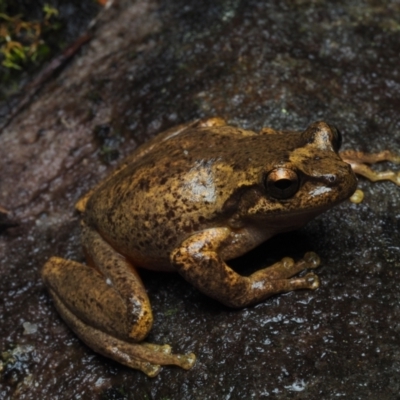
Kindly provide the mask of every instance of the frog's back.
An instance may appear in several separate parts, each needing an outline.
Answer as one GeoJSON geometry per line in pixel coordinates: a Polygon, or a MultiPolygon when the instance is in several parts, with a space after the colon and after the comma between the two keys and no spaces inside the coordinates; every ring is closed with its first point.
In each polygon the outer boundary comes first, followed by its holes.
{"type": "Polygon", "coordinates": [[[85,214],[85,221],[99,231],[103,237],[122,253],[148,267],[169,265],[169,253],[187,237],[196,232],[226,221],[230,211],[225,209],[226,201],[238,187],[251,186],[258,177],[261,166],[255,169],[249,167],[249,161],[259,147],[259,143],[251,145],[251,133],[243,135],[231,132],[232,127],[220,127],[220,129],[190,131],[168,140],[131,164],[96,189],[88,202],[85,214]],[[235,144],[243,138],[247,138],[247,145],[235,144]]]}

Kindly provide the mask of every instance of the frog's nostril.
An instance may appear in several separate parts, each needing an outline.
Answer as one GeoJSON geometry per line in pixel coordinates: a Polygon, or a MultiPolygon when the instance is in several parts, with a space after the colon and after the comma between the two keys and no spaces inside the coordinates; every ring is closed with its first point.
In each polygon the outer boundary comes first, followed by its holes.
{"type": "Polygon", "coordinates": [[[337,179],[335,175],[330,175],[332,174],[326,176],[327,183],[328,181],[331,184],[333,184],[336,180],[337,179]]]}

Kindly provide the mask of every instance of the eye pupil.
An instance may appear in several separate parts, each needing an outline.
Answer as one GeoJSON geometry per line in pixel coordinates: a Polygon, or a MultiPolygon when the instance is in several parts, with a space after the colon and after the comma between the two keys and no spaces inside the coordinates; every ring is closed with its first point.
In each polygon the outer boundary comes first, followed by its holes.
{"type": "Polygon", "coordinates": [[[291,180],[287,179],[281,179],[277,181],[274,184],[277,189],[284,190],[288,189],[293,183],[291,180]]]}
{"type": "Polygon", "coordinates": [[[265,187],[268,194],[272,197],[278,199],[287,199],[293,196],[297,191],[299,187],[299,179],[296,172],[288,168],[285,168],[277,168],[269,172],[266,176],[264,180],[265,187]]]}

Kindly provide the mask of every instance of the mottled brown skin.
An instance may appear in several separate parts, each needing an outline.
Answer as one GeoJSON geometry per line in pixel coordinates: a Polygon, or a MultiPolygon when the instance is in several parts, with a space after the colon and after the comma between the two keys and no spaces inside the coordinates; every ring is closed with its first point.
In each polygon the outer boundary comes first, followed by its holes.
{"type": "Polygon", "coordinates": [[[315,289],[319,284],[317,276],[312,273],[292,279],[301,270],[318,267],[320,259],[313,253],[308,253],[298,263],[286,258],[247,277],[241,276],[228,267],[225,261],[243,254],[278,233],[299,228],[320,213],[348,198],[356,188],[356,179],[349,164],[342,161],[337,152],[339,147],[337,131],[324,122],[314,123],[303,132],[277,132],[265,127],[259,134],[230,126],[219,118],[183,125],[163,133],[140,148],[123,162],[119,169],[78,202],[77,208],[83,212],[83,242],[88,262],[88,266],[59,258],[51,258],[43,268],[43,277],[61,315],[82,340],[96,351],[133,368],[140,369],[150,376],[157,375],[161,365],[172,364],[188,369],[194,365],[195,355],[172,355],[169,346],[159,346],[141,342],[151,329],[152,317],[150,304],[135,267],[178,272],[201,291],[229,306],[242,307],[258,302],[277,293],[306,288],[315,289]]]}
{"type": "MultiPolygon", "coordinates": [[[[238,246],[228,242],[219,252],[224,260],[240,256],[277,233],[298,228],[317,214],[348,197],[355,190],[355,178],[350,169],[333,150],[329,141],[318,146],[314,143],[304,146],[311,134],[288,133],[284,137],[280,135],[260,135],[226,125],[190,128],[171,139],[157,142],[151,152],[132,162],[126,168],[98,187],[88,201],[84,218],[85,223],[99,232],[103,238],[119,252],[147,268],[173,270],[177,269],[170,261],[170,254],[186,239],[195,233],[218,227],[233,228],[236,234],[243,230],[247,232],[238,246]],[[262,177],[276,166],[286,166],[300,171],[302,182],[300,190],[288,200],[279,201],[267,195],[262,177]],[[320,195],[310,195],[320,189],[320,195]]],[[[318,123],[318,129],[330,129],[326,124],[318,123]]]]}

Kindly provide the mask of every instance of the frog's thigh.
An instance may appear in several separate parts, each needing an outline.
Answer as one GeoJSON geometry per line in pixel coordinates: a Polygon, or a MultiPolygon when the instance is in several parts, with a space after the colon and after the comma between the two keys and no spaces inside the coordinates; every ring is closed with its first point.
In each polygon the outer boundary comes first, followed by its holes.
{"type": "Polygon", "coordinates": [[[143,339],[151,328],[153,319],[151,308],[147,294],[142,282],[135,268],[128,260],[113,249],[100,235],[96,230],[90,228],[82,223],[82,240],[89,265],[95,266],[103,280],[103,285],[111,285],[125,305],[126,309],[126,320],[129,327],[128,333],[130,337],[138,341],[143,339]]]}
{"type": "Polygon", "coordinates": [[[79,319],[86,325],[100,328],[111,335],[128,338],[139,341],[144,339],[151,327],[152,319],[151,313],[141,320],[137,317],[144,313],[138,310],[144,307],[137,306],[137,310],[129,310],[125,302],[115,288],[106,282],[106,278],[93,268],[73,261],[52,257],[45,265],[42,273],[44,280],[48,287],[62,316],[70,309],[71,316],[67,320],[79,319]],[[139,322],[135,325],[131,323],[134,318],[139,322]]]}
{"type": "Polygon", "coordinates": [[[290,259],[284,259],[280,262],[256,272],[248,277],[241,276],[229,267],[218,254],[218,247],[230,236],[230,230],[226,228],[214,228],[194,235],[182,243],[171,255],[171,261],[182,276],[200,290],[210,296],[231,307],[243,307],[260,301],[274,294],[300,289],[315,289],[320,285],[316,274],[310,273],[303,277],[295,278],[289,278],[304,268],[315,268],[318,264],[314,254],[305,257],[305,261],[296,264],[290,259]]]}

